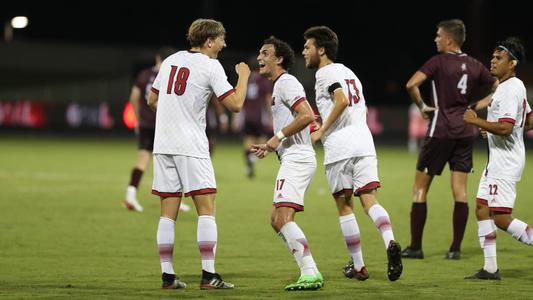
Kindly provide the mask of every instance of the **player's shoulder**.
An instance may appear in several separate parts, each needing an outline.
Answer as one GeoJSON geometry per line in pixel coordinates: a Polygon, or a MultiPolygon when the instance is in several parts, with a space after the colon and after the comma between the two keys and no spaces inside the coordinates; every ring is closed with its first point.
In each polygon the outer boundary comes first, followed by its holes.
{"type": "Polygon", "coordinates": [[[282,73],[275,82],[276,85],[285,85],[300,84],[299,80],[293,75],[288,73],[282,73]]]}
{"type": "Polygon", "coordinates": [[[501,82],[500,83],[498,87],[503,91],[521,92],[521,91],[525,90],[525,86],[522,80],[516,77],[512,77],[508,79],[501,82]]]}

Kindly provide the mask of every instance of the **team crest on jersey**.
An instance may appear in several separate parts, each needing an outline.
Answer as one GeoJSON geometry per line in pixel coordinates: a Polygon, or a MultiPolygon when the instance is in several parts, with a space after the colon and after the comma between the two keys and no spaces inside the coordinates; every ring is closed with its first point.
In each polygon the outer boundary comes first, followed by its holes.
{"type": "Polygon", "coordinates": [[[466,71],[467,68],[465,63],[462,63],[461,68],[462,71],[466,71]]]}

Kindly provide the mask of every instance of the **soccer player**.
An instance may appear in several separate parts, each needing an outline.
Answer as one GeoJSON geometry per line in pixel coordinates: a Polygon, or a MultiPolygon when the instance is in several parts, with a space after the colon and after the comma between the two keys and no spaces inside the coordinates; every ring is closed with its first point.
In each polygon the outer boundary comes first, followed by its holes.
{"type": "Polygon", "coordinates": [[[304,210],[304,195],[316,170],[316,159],[310,136],[309,125],[314,119],[314,114],[305,97],[305,92],[303,86],[294,76],[287,73],[294,61],[294,52],[288,44],[274,37],[270,37],[264,41],[258,55],[259,73],[274,82],[272,101],[273,130],[277,133],[264,144],[254,144],[251,149],[259,158],[264,158],[269,152],[276,152],[281,162],[275,184],[271,224],[273,228],[283,240],[293,255],[300,269],[301,275],[296,283],[290,284],[285,287],[286,291],[301,290],[314,290],[323,287],[323,279],[311,254],[307,240],[303,232],[293,219],[296,213],[304,210]]]}
{"type": "MultiPolygon", "coordinates": [[[[472,99],[474,91],[481,88],[488,89],[492,85],[493,91],[498,83],[480,62],[461,51],[461,47],[465,39],[465,27],[463,21],[456,19],[438,22],[435,43],[439,54],[432,57],[410,78],[406,85],[407,90],[412,100],[419,108],[425,118],[432,118],[418,158],[413,189],[412,205],[410,218],[411,228],[411,244],[401,253],[404,258],[423,259],[422,242],[422,236],[427,214],[427,195],[432,181],[435,175],[440,175],[445,165],[449,164],[453,197],[455,203],[453,215],[453,240],[450,247],[445,256],[446,259],[460,259],[460,248],[468,218],[467,189],[467,174],[473,171],[472,152],[474,138],[477,133],[475,127],[464,123],[462,116],[468,105],[473,103],[472,99]],[[431,79],[431,102],[432,106],[426,105],[422,98],[419,87],[426,79],[431,79]]],[[[490,94],[476,104],[476,109],[482,109],[490,99],[490,94]]]]}
{"type": "Polygon", "coordinates": [[[338,49],[338,39],[336,34],[327,26],[316,26],[306,30],[304,34],[305,43],[303,53],[307,69],[317,69],[315,87],[316,103],[323,122],[322,126],[312,134],[313,142],[321,138],[325,153],[324,162],[328,183],[337,207],[340,225],[348,251],[353,261],[343,269],[346,277],[365,280],[370,276],[364,263],[361,249],[360,232],[353,210],[352,193],[359,197],[364,210],[371,218],[382,236],[388,257],[388,277],[392,282],[399,278],[403,269],[400,253],[401,248],[394,238],[392,227],[388,213],[377,201],[377,189],[380,185],[377,169],[377,160],[372,136],[366,122],[366,105],[361,82],[351,70],[342,64],[335,62],[338,49]]]}
{"type": "Polygon", "coordinates": [[[474,111],[469,108],[464,114],[464,121],[487,131],[487,137],[489,149],[489,156],[487,164],[481,177],[477,195],[477,202],[476,215],[478,222],[478,231],[479,241],[484,254],[484,267],[474,275],[465,277],[467,279],[500,280],[496,256],[496,233],[497,227],[505,231],[518,241],[528,245],[533,245],[533,232],[528,224],[512,216],[516,195],[516,186],[521,177],[525,162],[525,150],[523,138],[524,128],[527,130],[533,128],[533,118],[530,107],[527,101],[526,89],[522,81],[516,77],[517,66],[522,63],[525,55],[524,47],[519,39],[512,37],[498,43],[494,49],[490,70],[491,74],[497,77],[500,83],[493,96],[488,111],[486,120],[478,117],[474,111]]]}
{"type": "Polygon", "coordinates": [[[242,112],[233,115],[232,126],[234,131],[243,133],[243,146],[246,165],[246,174],[248,178],[255,178],[254,162],[257,159],[250,149],[252,144],[264,144],[267,140],[268,131],[272,131],[270,106],[271,102],[272,84],[269,80],[259,74],[256,58],[254,61],[250,60],[249,64],[252,71],[248,84],[247,95],[242,112]]]}
{"type": "Polygon", "coordinates": [[[223,280],[215,270],[215,255],[217,244],[217,226],[215,220],[215,205],[216,185],[213,167],[210,159],[205,125],[206,108],[213,93],[223,105],[231,111],[236,112],[241,109],[245,98],[247,81],[250,73],[248,66],[244,63],[237,64],[235,68],[238,75],[236,90],[228,83],[226,74],[217,58],[218,54],[225,46],[225,30],[221,22],[210,19],[196,19],[189,28],[187,38],[192,48],[187,51],[180,51],[164,60],[153,84],[148,103],[153,110],[157,110],[154,149],[154,176],[152,193],[160,196],[161,212],[157,234],[157,243],[159,251],[164,289],[182,288],[186,285],[176,277],[173,267],[172,259],[174,244],[174,229],[182,196],[192,196],[198,215],[197,240],[201,256],[202,276],[200,289],[232,289],[234,285],[223,280]]]}
{"type": "MultiPolygon", "coordinates": [[[[176,52],[174,48],[164,47],[157,51],[155,58],[155,66],[142,70],[138,75],[132,88],[130,95],[130,101],[134,109],[137,121],[135,132],[138,143],[138,156],[136,164],[131,173],[129,184],[127,188],[124,204],[125,207],[131,210],[142,212],[143,208],[137,200],[137,190],[144,172],[152,158],[152,154],[155,131],[155,114],[149,107],[146,100],[153,82],[158,72],[162,61],[170,55],[176,52]]],[[[185,203],[180,206],[181,211],[187,211],[191,209],[185,203]]]]}

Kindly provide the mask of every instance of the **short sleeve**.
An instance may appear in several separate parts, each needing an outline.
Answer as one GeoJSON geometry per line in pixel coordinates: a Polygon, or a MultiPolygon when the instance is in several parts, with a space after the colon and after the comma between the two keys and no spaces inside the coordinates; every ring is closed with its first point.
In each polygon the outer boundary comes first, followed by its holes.
{"type": "Polygon", "coordinates": [[[283,86],[280,86],[281,93],[281,101],[288,107],[293,110],[300,104],[305,101],[306,101],[306,97],[304,89],[300,82],[297,81],[294,77],[290,77],[290,79],[286,79],[281,82],[283,86]]]}
{"type": "Polygon", "coordinates": [[[436,73],[438,69],[440,64],[439,61],[439,56],[434,56],[426,62],[419,70],[420,71],[426,75],[428,77],[432,77],[436,73]]]}
{"type": "Polygon", "coordinates": [[[224,70],[222,66],[218,60],[212,59],[212,71],[210,81],[211,88],[212,88],[219,101],[223,101],[226,97],[235,92],[233,86],[227,81],[227,77],[224,70]]]}
{"type": "Polygon", "coordinates": [[[532,112],[530,105],[528,101],[526,101],[526,114],[529,116],[532,112]]]}
{"type": "Polygon", "coordinates": [[[514,124],[516,123],[519,104],[519,100],[515,94],[510,89],[506,89],[501,91],[493,96],[494,100],[498,103],[498,109],[496,117],[499,122],[506,122],[514,124]]]}
{"type": "Polygon", "coordinates": [[[329,93],[329,90],[332,85],[336,84],[336,83],[340,85],[341,83],[332,73],[329,69],[327,69],[323,71],[325,72],[321,72],[318,74],[316,79],[319,86],[324,88],[326,93],[329,93]]]}

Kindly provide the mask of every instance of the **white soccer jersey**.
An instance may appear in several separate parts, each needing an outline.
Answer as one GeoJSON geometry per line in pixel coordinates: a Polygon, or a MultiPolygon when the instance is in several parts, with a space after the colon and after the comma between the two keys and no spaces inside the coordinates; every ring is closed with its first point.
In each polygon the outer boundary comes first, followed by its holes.
{"type": "Polygon", "coordinates": [[[334,63],[321,68],[316,73],[316,81],[315,85],[316,97],[316,103],[320,114],[323,121],[325,121],[331,112],[334,106],[334,101],[333,94],[329,92],[329,88],[335,83],[339,83],[350,103],[321,139],[325,150],[324,164],[325,165],[349,158],[355,157],[376,155],[372,136],[366,121],[366,104],[361,83],[355,74],[348,68],[342,64],[334,63]]]}
{"type": "Polygon", "coordinates": [[[153,153],[160,154],[166,154],[181,155],[204,158],[209,158],[209,147],[205,131],[206,127],[206,109],[213,93],[222,101],[227,96],[234,92],[233,88],[228,82],[223,68],[218,60],[210,58],[202,53],[187,51],[180,51],[170,56],[163,61],[158,74],[153,84],[152,90],[158,94],[155,137],[153,153]]]}
{"type": "MultiPolygon", "coordinates": [[[[272,108],[273,128],[274,132],[277,132],[290,124],[294,119],[295,113],[294,108],[306,100],[304,88],[298,80],[292,75],[284,73],[275,81],[272,96],[272,108]]],[[[310,136],[310,129],[307,127],[299,132],[285,139],[280,145],[277,150],[277,154],[282,162],[287,161],[300,162],[304,161],[307,162],[315,161],[315,155],[310,136]]]]}
{"type": "Polygon", "coordinates": [[[523,138],[523,134],[526,115],[530,113],[531,109],[527,101],[526,89],[522,81],[515,76],[500,83],[492,97],[492,101],[488,109],[487,121],[492,122],[508,122],[514,124],[512,133],[508,136],[500,136],[488,133],[489,157],[486,168],[485,173],[487,177],[504,179],[514,181],[519,181],[525,164],[525,150],[523,138]]]}

